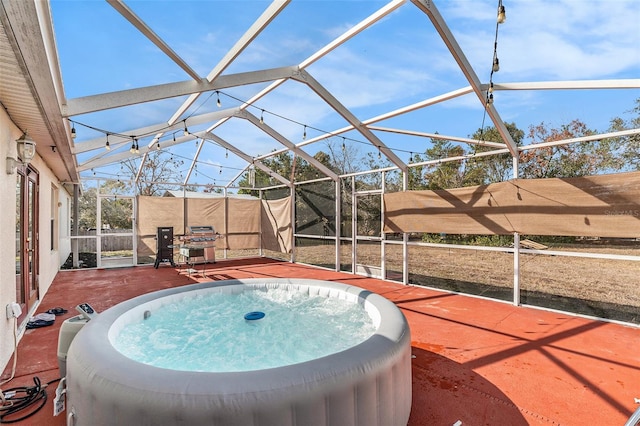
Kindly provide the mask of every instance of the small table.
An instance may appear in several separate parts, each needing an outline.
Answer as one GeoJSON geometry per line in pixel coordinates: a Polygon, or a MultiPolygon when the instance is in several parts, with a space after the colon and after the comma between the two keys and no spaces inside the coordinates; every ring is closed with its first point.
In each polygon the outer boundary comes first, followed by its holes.
{"type": "Polygon", "coordinates": [[[208,263],[215,263],[215,245],[212,241],[204,244],[200,243],[181,244],[179,247],[179,253],[187,267],[187,271],[190,277],[191,272],[198,272],[195,268],[195,264],[204,264],[202,272],[203,278],[206,278],[206,264],[208,263]],[[212,262],[206,257],[206,253],[213,252],[213,260],[212,262]],[[202,261],[198,262],[191,260],[194,258],[202,258],[202,261]],[[205,250],[207,249],[214,249],[212,250],[205,250]]]}

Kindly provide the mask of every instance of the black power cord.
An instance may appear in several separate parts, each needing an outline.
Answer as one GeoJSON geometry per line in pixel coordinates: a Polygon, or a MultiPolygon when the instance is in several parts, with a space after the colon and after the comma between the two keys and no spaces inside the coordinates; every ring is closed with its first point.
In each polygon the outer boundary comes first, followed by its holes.
{"type": "Polygon", "coordinates": [[[47,398],[46,387],[53,383],[60,381],[60,377],[42,385],[39,378],[35,375],[34,379],[34,386],[17,387],[9,389],[3,391],[2,404],[0,407],[0,422],[5,424],[18,422],[30,417],[36,413],[45,405],[47,398]]]}

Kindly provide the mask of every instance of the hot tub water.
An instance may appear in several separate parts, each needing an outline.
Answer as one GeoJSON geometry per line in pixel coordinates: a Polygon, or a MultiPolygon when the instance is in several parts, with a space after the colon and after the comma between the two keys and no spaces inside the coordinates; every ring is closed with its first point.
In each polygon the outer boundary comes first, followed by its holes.
{"type": "Polygon", "coordinates": [[[257,370],[282,366],[307,361],[341,351],[361,343],[374,333],[375,329],[372,319],[362,307],[353,301],[273,288],[258,290],[247,290],[240,293],[207,293],[174,301],[163,306],[138,322],[126,325],[113,340],[114,347],[131,359],[158,367],[186,371],[228,372],[257,370]],[[264,317],[256,321],[245,320],[246,312],[253,312],[266,312],[264,317]]]}

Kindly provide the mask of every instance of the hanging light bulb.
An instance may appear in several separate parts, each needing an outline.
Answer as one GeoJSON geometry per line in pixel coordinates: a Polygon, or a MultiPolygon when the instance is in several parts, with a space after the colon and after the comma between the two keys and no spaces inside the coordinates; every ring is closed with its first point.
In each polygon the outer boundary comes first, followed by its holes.
{"type": "Polygon", "coordinates": [[[225,158],[228,158],[228,149],[226,149],[225,152],[225,158]]]}
{"type": "Polygon", "coordinates": [[[220,166],[219,173],[220,174],[222,174],[222,166],[220,166]]]}
{"type": "Polygon", "coordinates": [[[106,134],[105,150],[109,151],[111,148],[110,149],[110,144],[108,138],[109,134],[106,134]]]}
{"type": "Polygon", "coordinates": [[[198,147],[199,141],[196,137],[195,142],[195,146],[198,147]]]}
{"type": "Polygon", "coordinates": [[[217,103],[216,103],[218,107],[219,107],[223,106],[221,104],[220,96],[219,95],[219,91],[216,91],[217,97],[217,103]]]}
{"type": "Polygon", "coordinates": [[[489,87],[488,91],[489,93],[493,93],[494,87],[493,81],[492,83],[491,81],[489,87]]]}
{"type": "Polygon", "coordinates": [[[490,93],[487,98],[486,103],[487,106],[493,103],[493,100],[494,98],[492,93],[490,93]]]}
{"type": "Polygon", "coordinates": [[[137,139],[134,139],[135,143],[135,152],[137,155],[140,151],[139,152],[139,147],[137,139]]]}
{"type": "Polygon", "coordinates": [[[264,124],[264,110],[261,110],[260,123],[260,124],[264,124]]]}
{"type": "MultiPolygon", "coordinates": [[[[188,136],[189,134],[188,128],[187,128],[186,124],[186,120],[185,118],[184,124],[184,128],[183,132],[184,136],[188,136]]],[[[175,136],[174,137],[175,139],[175,136]]]]}
{"type": "Polygon", "coordinates": [[[382,158],[381,153],[380,147],[378,147],[378,159],[380,160],[382,158]]]}
{"type": "Polygon", "coordinates": [[[345,138],[343,136],[342,149],[343,151],[347,151],[346,150],[345,138]]]}
{"type": "Polygon", "coordinates": [[[303,138],[301,139],[306,140],[307,135],[307,131],[306,133],[307,126],[305,124],[303,132],[303,138]]]}
{"type": "Polygon", "coordinates": [[[500,3],[498,7],[497,23],[500,24],[504,23],[506,20],[506,18],[505,7],[500,3]]]}
{"type": "Polygon", "coordinates": [[[75,139],[76,137],[76,131],[75,126],[72,122],[71,135],[72,139],[75,139]]]}
{"type": "Polygon", "coordinates": [[[160,147],[160,142],[158,138],[157,143],[157,148],[159,151],[160,147]]]}
{"type": "Polygon", "coordinates": [[[497,55],[494,59],[493,63],[492,72],[498,72],[500,68],[499,65],[499,61],[497,57],[497,55]]]}
{"type": "Polygon", "coordinates": [[[132,143],[131,147],[129,151],[130,153],[135,154],[135,139],[132,138],[132,143]]]}

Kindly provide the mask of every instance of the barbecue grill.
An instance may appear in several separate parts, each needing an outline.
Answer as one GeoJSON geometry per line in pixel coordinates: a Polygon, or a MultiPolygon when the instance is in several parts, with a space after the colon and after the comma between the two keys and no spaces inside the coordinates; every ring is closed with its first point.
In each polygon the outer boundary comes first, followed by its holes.
{"type": "Polygon", "coordinates": [[[221,235],[215,231],[213,226],[187,226],[188,233],[180,237],[181,243],[179,249],[179,253],[189,267],[196,264],[209,263],[215,263],[215,242],[221,235]]]}

